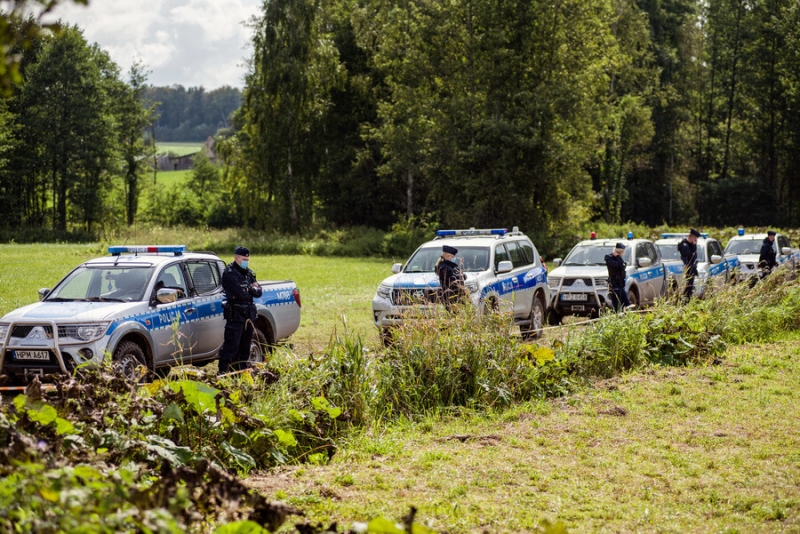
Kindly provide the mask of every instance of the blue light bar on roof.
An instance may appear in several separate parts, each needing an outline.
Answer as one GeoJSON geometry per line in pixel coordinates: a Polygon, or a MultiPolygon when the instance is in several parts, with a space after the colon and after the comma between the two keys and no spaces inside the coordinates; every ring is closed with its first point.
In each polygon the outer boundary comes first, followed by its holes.
{"type": "Polygon", "coordinates": [[[743,227],[739,227],[737,233],[741,236],[745,234],[745,231],[743,227]]]}
{"type": "Polygon", "coordinates": [[[108,249],[109,254],[116,256],[127,253],[127,254],[164,253],[174,253],[176,256],[181,255],[186,251],[186,245],[161,245],[159,246],[110,246],[108,249]]]}
{"type": "MultiPolygon", "coordinates": [[[[688,234],[682,233],[662,233],[661,236],[663,238],[679,238],[684,237],[688,234]]],[[[702,233],[699,235],[703,238],[708,238],[709,234],[707,233],[702,233]]]]}
{"type": "Polygon", "coordinates": [[[472,229],[450,230],[437,230],[437,236],[441,237],[452,236],[469,236],[492,235],[504,235],[507,233],[507,229],[478,229],[470,228],[472,229]]]}
{"type": "Polygon", "coordinates": [[[627,234],[627,239],[629,239],[629,240],[634,238],[634,233],[631,231],[630,230],[627,234]]]}

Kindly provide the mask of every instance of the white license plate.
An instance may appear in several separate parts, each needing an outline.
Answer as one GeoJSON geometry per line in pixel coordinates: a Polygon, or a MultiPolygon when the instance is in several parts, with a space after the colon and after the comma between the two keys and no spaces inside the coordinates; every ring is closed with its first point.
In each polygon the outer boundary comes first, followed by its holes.
{"type": "Polygon", "coordinates": [[[587,295],[582,293],[563,293],[561,297],[563,301],[587,301],[587,295]]]}
{"type": "Polygon", "coordinates": [[[50,355],[48,351],[15,351],[15,359],[20,360],[47,361],[50,359],[50,355]]]}
{"type": "Polygon", "coordinates": [[[581,312],[585,311],[585,309],[584,305],[572,305],[571,307],[571,311],[575,312],[579,311],[581,312]]]}

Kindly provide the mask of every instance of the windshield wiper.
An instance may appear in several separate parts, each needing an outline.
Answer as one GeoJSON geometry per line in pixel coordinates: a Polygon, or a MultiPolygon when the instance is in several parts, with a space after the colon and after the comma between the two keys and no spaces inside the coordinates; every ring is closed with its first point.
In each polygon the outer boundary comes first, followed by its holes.
{"type": "Polygon", "coordinates": [[[81,300],[89,302],[125,302],[124,300],[115,298],[97,297],[89,297],[81,300]]]}

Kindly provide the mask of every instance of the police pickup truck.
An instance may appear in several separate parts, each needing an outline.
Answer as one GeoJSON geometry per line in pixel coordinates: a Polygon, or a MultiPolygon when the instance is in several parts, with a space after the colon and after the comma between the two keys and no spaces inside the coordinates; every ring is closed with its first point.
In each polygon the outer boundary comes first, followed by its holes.
{"type": "Polygon", "coordinates": [[[510,233],[505,229],[439,230],[435,239],[420,246],[405,264],[395,263],[392,268],[393,274],[381,283],[372,302],[374,324],[381,330],[385,342],[389,339],[391,328],[402,323],[405,317],[412,311],[426,312],[439,306],[439,282],[435,267],[445,244],[458,248],[458,253],[454,259],[465,275],[469,298],[477,311],[498,309],[511,311],[525,338],[540,336],[549,295],[546,270],[536,249],[530,239],[515,227],[510,233]]]}
{"type": "MultiPolygon", "coordinates": [[[[759,266],[759,260],[762,243],[767,237],[767,233],[751,234],[745,234],[744,228],[739,228],[736,236],[731,238],[724,251],[726,257],[738,257],[738,269],[737,280],[741,281],[753,276],[762,277],[762,272],[759,266]]],[[[800,250],[793,248],[785,235],[777,233],[773,243],[773,247],[776,253],[776,260],[778,265],[788,265],[793,272],[800,268],[800,250]]]]}
{"type": "Polygon", "coordinates": [[[650,240],[634,238],[630,233],[627,239],[601,239],[580,241],[570,252],[563,261],[559,257],[553,261],[558,267],[550,273],[548,282],[552,296],[548,307],[548,323],[553,324],[560,324],[564,316],[596,316],[602,308],[611,306],[610,289],[608,283],[608,271],[603,257],[612,252],[616,243],[623,242],[626,246],[623,258],[627,265],[626,274],[626,287],[631,305],[643,305],[652,303],[666,292],[666,278],[661,256],[658,250],[650,240]]]}
{"type": "MultiPolygon", "coordinates": [[[[127,378],[136,379],[148,371],[162,370],[174,365],[206,362],[215,358],[223,342],[224,328],[221,276],[226,264],[213,253],[187,253],[183,245],[161,246],[109,247],[110,256],[89,260],[73,270],[53,288],[39,290],[40,302],[20,308],[0,318],[0,380],[25,383],[30,377],[69,372],[80,364],[100,364],[107,353],[127,378]]],[[[255,300],[258,316],[250,358],[252,362],[263,361],[265,349],[294,333],[300,324],[300,296],[294,281],[258,281],[263,289],[263,296],[255,300]]]]}
{"type": "MultiPolygon", "coordinates": [[[[694,282],[694,295],[700,297],[705,295],[707,288],[720,286],[731,279],[733,273],[739,262],[736,256],[726,257],[719,241],[709,237],[707,233],[701,233],[697,243],[697,264],[698,274],[694,282]]],[[[688,234],[670,233],[662,233],[661,238],[654,243],[661,254],[667,273],[667,279],[668,291],[678,291],[683,281],[684,273],[684,265],[678,250],[678,245],[688,234]]]]}

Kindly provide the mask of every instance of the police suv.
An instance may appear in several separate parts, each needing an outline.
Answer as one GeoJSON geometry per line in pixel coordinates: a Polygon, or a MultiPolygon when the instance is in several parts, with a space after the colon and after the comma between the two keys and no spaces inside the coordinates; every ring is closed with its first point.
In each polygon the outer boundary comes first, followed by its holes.
{"type": "MultiPolygon", "coordinates": [[[[701,233],[697,243],[697,265],[698,273],[694,281],[694,295],[700,297],[704,295],[707,287],[718,287],[730,280],[739,262],[736,256],[726,257],[720,242],[715,239],[709,237],[707,233],[701,233]]],[[[684,275],[684,266],[677,245],[688,235],[677,233],[661,233],[662,238],[654,242],[661,254],[667,273],[667,279],[668,291],[676,291],[680,288],[684,275]]]]}
{"type": "Polygon", "coordinates": [[[636,239],[629,233],[628,239],[601,239],[580,241],[570,252],[563,261],[559,257],[553,261],[558,267],[551,272],[548,279],[551,295],[548,311],[548,323],[553,324],[560,324],[564,316],[595,316],[602,308],[611,306],[610,288],[608,282],[608,272],[604,257],[612,252],[616,243],[623,242],[626,246],[623,258],[627,265],[626,272],[626,289],[632,305],[643,305],[652,303],[666,292],[666,281],[665,270],[660,253],[650,240],[636,239]]]}
{"type": "Polygon", "coordinates": [[[520,326],[524,337],[540,336],[549,295],[546,270],[536,249],[530,239],[515,227],[510,233],[505,229],[439,230],[435,239],[420,246],[405,264],[395,263],[391,269],[394,274],[381,283],[372,302],[374,324],[380,329],[386,342],[392,326],[401,324],[410,311],[428,311],[439,305],[439,282],[435,267],[445,245],[452,246],[459,250],[453,261],[459,265],[465,276],[470,300],[479,313],[491,308],[513,311],[515,324],[520,326]]]}
{"type": "MultiPolygon", "coordinates": [[[[743,280],[753,276],[762,277],[762,272],[759,266],[759,260],[762,243],[767,237],[767,233],[751,234],[745,234],[744,228],[738,228],[738,235],[731,238],[724,250],[726,257],[738,257],[738,269],[737,280],[743,280]]],[[[778,266],[785,264],[793,271],[800,269],[800,251],[792,247],[787,237],[782,234],[776,234],[773,246],[776,253],[776,259],[778,266]]]]}
{"type": "MultiPolygon", "coordinates": [[[[185,253],[185,245],[161,246],[109,247],[110,256],[89,260],[73,270],[52,289],[40,289],[40,302],[20,308],[0,318],[0,377],[5,374],[4,380],[27,381],[30,376],[68,373],[80,364],[99,364],[107,353],[127,377],[134,379],[143,375],[143,366],[151,371],[185,363],[206,362],[215,358],[222,344],[224,334],[222,274],[226,264],[213,253],[185,253]]],[[[263,289],[263,296],[255,300],[258,314],[250,358],[252,362],[264,361],[264,348],[288,337],[297,330],[300,320],[300,296],[294,281],[258,281],[263,289]]]]}

